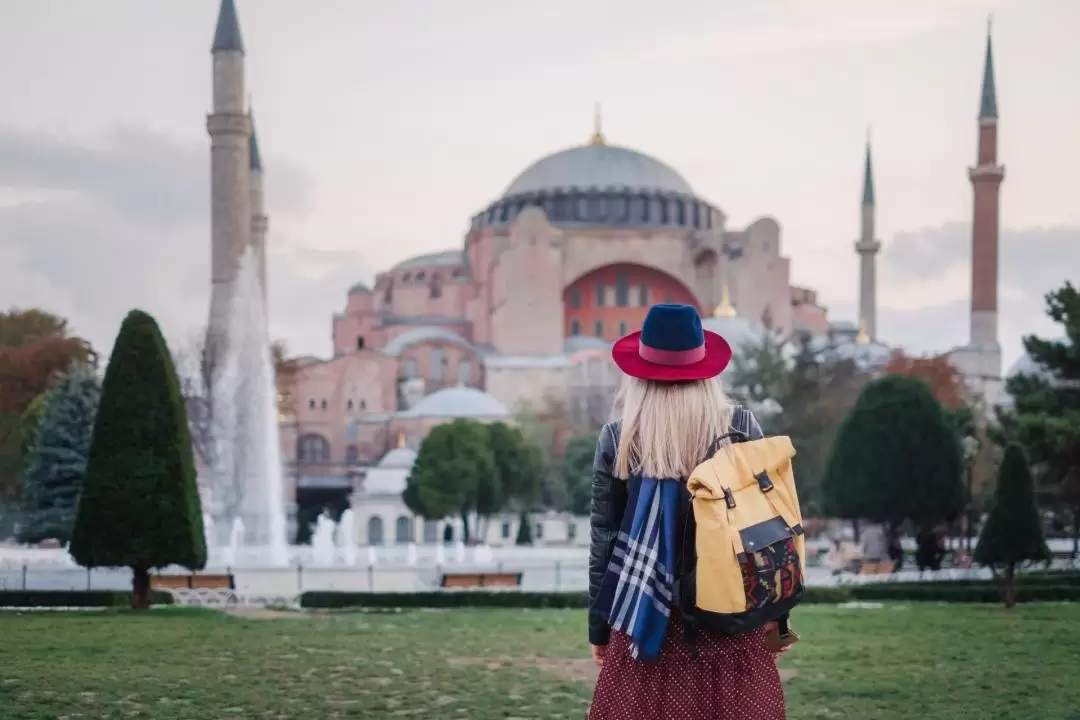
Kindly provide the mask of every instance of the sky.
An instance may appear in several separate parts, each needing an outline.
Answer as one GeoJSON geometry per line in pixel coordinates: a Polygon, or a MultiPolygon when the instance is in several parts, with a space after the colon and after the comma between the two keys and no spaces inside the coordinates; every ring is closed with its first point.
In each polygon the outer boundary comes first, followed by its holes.
{"type": "MultiPolygon", "coordinates": [[[[247,76],[266,173],[269,217],[271,332],[295,353],[330,355],[331,315],[344,309],[347,288],[412,255],[460,246],[470,217],[500,195],[517,174],[546,154],[588,141],[598,102],[608,142],[641,150],[671,165],[737,229],[766,214],[778,220],[794,283],[816,287],[833,320],[854,320],[857,289],[856,254],[864,145],[869,132],[873,146],[879,239],[879,336],[916,354],[943,351],[968,341],[971,190],[966,168],[974,163],[978,102],[988,18],[992,12],[1001,160],[1006,166],[1001,209],[1000,329],[1006,368],[1020,355],[1023,333],[1061,334],[1044,316],[1043,295],[1067,279],[1080,282],[1080,97],[1074,77],[1080,65],[1080,1],[1066,0],[672,0],[659,6],[649,0],[400,0],[237,0],[247,57],[247,76]]],[[[0,308],[39,306],[70,318],[73,330],[107,353],[124,314],[135,306],[156,314],[171,344],[189,344],[199,335],[207,314],[209,278],[209,140],[204,129],[211,98],[211,42],[219,0],[0,0],[0,284],[0,308]]]]}

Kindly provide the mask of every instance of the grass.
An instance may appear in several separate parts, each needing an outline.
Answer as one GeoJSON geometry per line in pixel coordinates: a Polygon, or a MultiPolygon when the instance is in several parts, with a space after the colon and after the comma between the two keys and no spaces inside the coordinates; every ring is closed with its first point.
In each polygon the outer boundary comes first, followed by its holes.
{"type": "MultiPolygon", "coordinates": [[[[584,614],[579,611],[466,610],[312,616],[281,612],[272,618],[234,617],[211,611],[174,608],[138,615],[127,612],[0,614],[0,716],[7,720],[146,718],[169,720],[388,718],[582,718],[588,706],[594,673],[586,657],[584,614]]],[[[790,720],[835,719],[959,720],[965,718],[1069,720],[1080,713],[1080,605],[1027,605],[1009,613],[996,606],[924,606],[861,609],[815,606],[798,609],[795,624],[804,640],[781,663],[793,675],[786,682],[790,720]]]]}

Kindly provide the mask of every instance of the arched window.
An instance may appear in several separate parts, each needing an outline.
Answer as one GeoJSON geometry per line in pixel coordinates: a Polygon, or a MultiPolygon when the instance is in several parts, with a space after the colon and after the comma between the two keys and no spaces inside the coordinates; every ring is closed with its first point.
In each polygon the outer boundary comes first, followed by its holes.
{"type": "Polygon", "coordinates": [[[684,201],[678,200],[675,205],[676,209],[676,220],[678,226],[686,226],[686,205],[684,201]]]}
{"type": "Polygon", "coordinates": [[[575,287],[570,290],[569,304],[572,309],[580,309],[581,305],[581,295],[580,288],[575,287]]]}
{"type": "Polygon", "coordinates": [[[429,292],[430,298],[440,298],[442,295],[442,280],[438,273],[433,273],[429,285],[429,292]]]}
{"type": "Polygon", "coordinates": [[[622,337],[628,334],[627,325],[626,321],[619,321],[619,336],[622,337]]]}
{"type": "Polygon", "coordinates": [[[641,307],[647,307],[649,304],[649,286],[645,283],[641,283],[638,288],[638,305],[641,307]]]}
{"type": "Polygon", "coordinates": [[[577,319],[573,319],[571,323],[571,336],[579,336],[581,333],[581,327],[580,323],[577,319]]]}
{"type": "Polygon", "coordinates": [[[615,305],[618,307],[627,307],[629,303],[629,283],[625,273],[620,273],[616,276],[615,287],[615,305]]]}
{"type": "Polygon", "coordinates": [[[426,519],[423,524],[423,540],[424,544],[436,544],[438,541],[438,521],[434,520],[426,519]]]}
{"type": "Polygon", "coordinates": [[[605,290],[605,286],[603,282],[596,284],[596,307],[604,307],[606,294],[605,290]]]}
{"type": "Polygon", "coordinates": [[[604,338],[604,329],[602,320],[597,320],[595,323],[594,333],[596,337],[600,338],[604,338]]]}
{"type": "Polygon", "coordinates": [[[300,436],[297,441],[297,463],[303,465],[312,465],[325,464],[330,461],[330,446],[327,440],[321,435],[311,433],[300,436]]]}
{"type": "Polygon", "coordinates": [[[446,359],[443,349],[439,347],[435,347],[430,350],[428,358],[428,375],[431,380],[437,382],[441,382],[445,381],[446,359]]]}
{"type": "Polygon", "coordinates": [[[395,542],[398,544],[406,544],[412,542],[413,538],[413,527],[411,519],[406,516],[399,516],[396,521],[395,534],[395,542]]]}
{"type": "Polygon", "coordinates": [[[371,516],[368,522],[368,544],[374,546],[380,546],[384,544],[383,523],[381,516],[371,516]]]}

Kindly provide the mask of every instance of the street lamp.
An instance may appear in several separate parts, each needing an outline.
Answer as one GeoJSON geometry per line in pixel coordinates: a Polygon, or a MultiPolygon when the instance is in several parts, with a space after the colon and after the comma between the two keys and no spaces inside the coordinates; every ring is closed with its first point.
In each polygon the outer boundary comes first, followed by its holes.
{"type": "Polygon", "coordinates": [[[973,508],[973,469],[980,447],[980,441],[974,435],[968,435],[962,439],[961,443],[966,467],[966,473],[967,495],[965,541],[966,549],[969,554],[972,550],[973,508]]]}

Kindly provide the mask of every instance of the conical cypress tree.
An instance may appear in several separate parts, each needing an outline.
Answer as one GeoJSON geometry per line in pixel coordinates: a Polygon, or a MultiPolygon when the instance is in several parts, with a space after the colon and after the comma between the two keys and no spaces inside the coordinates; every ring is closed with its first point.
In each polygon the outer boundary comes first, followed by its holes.
{"type": "Polygon", "coordinates": [[[531,546],[533,543],[531,522],[528,513],[522,509],[519,519],[519,526],[515,542],[519,546],[531,546]]]}
{"type": "Polygon", "coordinates": [[[66,544],[70,539],[79,495],[82,488],[94,419],[100,395],[100,380],[90,369],[79,368],[65,375],[47,394],[46,404],[42,412],[26,475],[24,501],[25,516],[20,526],[19,541],[30,543],[54,538],[66,544]]]}
{"type": "Polygon", "coordinates": [[[107,368],[92,438],[86,473],[69,550],[74,559],[84,567],[125,566],[133,569],[133,606],[145,609],[149,604],[149,570],[175,564],[197,570],[205,566],[206,552],[200,501],[197,492],[192,448],[180,392],[170,353],[153,317],[137,309],[128,314],[122,325],[107,368]]]}
{"type": "Polygon", "coordinates": [[[1006,449],[998,475],[994,502],[975,549],[973,559],[983,566],[1005,566],[1005,584],[1004,601],[1007,608],[1015,607],[1016,598],[1015,570],[1018,564],[1030,561],[1047,561],[1050,557],[1036,503],[1032,475],[1023,449],[1018,444],[1010,444],[1006,449]]]}

